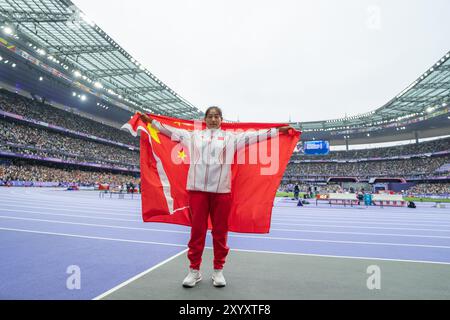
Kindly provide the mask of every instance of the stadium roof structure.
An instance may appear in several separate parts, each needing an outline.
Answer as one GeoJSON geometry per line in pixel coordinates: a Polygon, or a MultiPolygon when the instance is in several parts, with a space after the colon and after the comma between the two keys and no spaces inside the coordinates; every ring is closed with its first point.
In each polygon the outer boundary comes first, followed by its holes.
{"type": "Polygon", "coordinates": [[[176,116],[188,119],[197,118],[203,115],[201,111],[181,97],[148,70],[128,53],[105,32],[91,21],[69,0],[0,0],[0,37],[5,47],[18,53],[32,63],[39,65],[44,63],[48,65],[47,69],[54,78],[58,78],[62,81],[72,81],[71,85],[94,95],[130,112],[139,111],[176,116]],[[35,62],[40,59],[40,63],[35,62]]]}
{"type": "MultiPolygon", "coordinates": [[[[374,131],[393,127],[396,131],[407,130],[407,126],[413,123],[417,123],[441,116],[445,121],[436,122],[431,126],[438,127],[447,127],[447,134],[450,134],[448,117],[450,100],[450,52],[449,52],[436,62],[406,88],[384,105],[375,110],[364,114],[338,119],[321,121],[303,122],[292,123],[301,129],[305,138],[312,139],[314,136],[325,139],[336,140],[336,136],[340,136],[344,139],[348,139],[350,134],[365,133],[367,137],[374,131]]],[[[416,125],[415,130],[425,129],[416,125]]],[[[364,140],[360,138],[361,143],[364,140]]]]}

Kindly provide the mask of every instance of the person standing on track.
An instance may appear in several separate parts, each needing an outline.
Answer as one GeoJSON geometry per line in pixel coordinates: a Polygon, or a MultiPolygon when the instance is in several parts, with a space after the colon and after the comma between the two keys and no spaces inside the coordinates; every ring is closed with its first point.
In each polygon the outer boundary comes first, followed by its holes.
{"type": "Polygon", "coordinates": [[[265,130],[237,133],[228,132],[221,129],[222,118],[222,110],[215,105],[207,109],[204,118],[206,129],[190,131],[173,127],[163,124],[147,115],[137,112],[144,123],[149,123],[163,134],[190,147],[192,151],[192,157],[188,173],[187,188],[189,199],[191,226],[191,233],[188,245],[188,258],[190,262],[190,269],[188,274],[182,282],[183,286],[190,288],[195,286],[202,279],[200,268],[208,226],[208,217],[211,216],[214,256],[214,270],[212,275],[213,285],[217,287],[224,287],[226,282],[223,272],[223,267],[230,248],[227,246],[228,220],[231,208],[231,163],[227,163],[225,153],[228,145],[246,143],[246,139],[255,138],[261,140],[276,136],[277,132],[287,133],[293,127],[285,126],[265,130]]]}

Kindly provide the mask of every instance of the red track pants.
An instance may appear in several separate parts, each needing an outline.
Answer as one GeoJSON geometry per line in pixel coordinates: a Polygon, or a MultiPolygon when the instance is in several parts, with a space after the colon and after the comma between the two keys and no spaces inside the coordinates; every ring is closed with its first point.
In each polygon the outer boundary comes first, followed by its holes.
{"type": "Polygon", "coordinates": [[[227,247],[228,219],[231,208],[231,193],[213,193],[194,191],[189,191],[189,197],[191,220],[191,237],[188,246],[188,258],[190,261],[190,268],[198,270],[200,269],[208,226],[208,216],[211,215],[213,243],[214,255],[214,269],[222,269],[227,255],[229,251],[229,247],[227,247]]]}

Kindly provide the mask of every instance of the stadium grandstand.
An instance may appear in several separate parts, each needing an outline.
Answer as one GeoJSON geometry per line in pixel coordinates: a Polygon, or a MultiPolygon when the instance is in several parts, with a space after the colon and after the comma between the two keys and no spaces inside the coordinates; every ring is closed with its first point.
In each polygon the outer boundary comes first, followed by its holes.
{"type": "MultiPolygon", "coordinates": [[[[137,183],[139,176],[139,142],[119,128],[137,111],[194,119],[202,118],[202,112],[177,94],[141,65],[99,27],[89,20],[69,1],[1,1],[0,66],[0,125],[1,185],[46,185],[82,183],[86,185],[132,180],[137,183]],[[40,172],[35,177],[29,172],[40,172]],[[77,178],[81,171],[84,177],[77,178]]],[[[416,79],[405,89],[381,107],[371,112],[342,119],[310,122],[294,122],[290,124],[302,131],[301,141],[328,141],[331,147],[346,147],[343,151],[332,151],[326,155],[310,156],[295,152],[285,173],[281,190],[290,190],[295,183],[322,188],[334,177],[350,176],[367,188],[374,188],[369,183],[376,178],[401,178],[406,180],[395,187],[396,191],[429,189],[430,193],[448,193],[449,172],[450,118],[448,105],[450,97],[450,53],[446,54],[416,79]],[[354,150],[353,145],[371,145],[390,142],[393,146],[354,150]],[[409,144],[395,147],[395,141],[413,141],[409,144]],[[420,187],[416,184],[431,185],[435,188],[420,187]],[[426,139],[444,137],[430,142],[426,139]]]]}

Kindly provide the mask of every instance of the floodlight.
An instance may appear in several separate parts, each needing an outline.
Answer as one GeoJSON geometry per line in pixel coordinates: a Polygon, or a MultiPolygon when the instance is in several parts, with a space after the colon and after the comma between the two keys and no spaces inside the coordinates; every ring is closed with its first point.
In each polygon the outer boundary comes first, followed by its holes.
{"type": "Polygon", "coordinates": [[[94,85],[95,87],[100,89],[104,87],[103,86],[100,82],[95,82],[94,85]]]}
{"type": "Polygon", "coordinates": [[[12,28],[7,26],[7,27],[4,28],[3,31],[5,34],[9,35],[13,33],[13,29],[12,28]]]}

